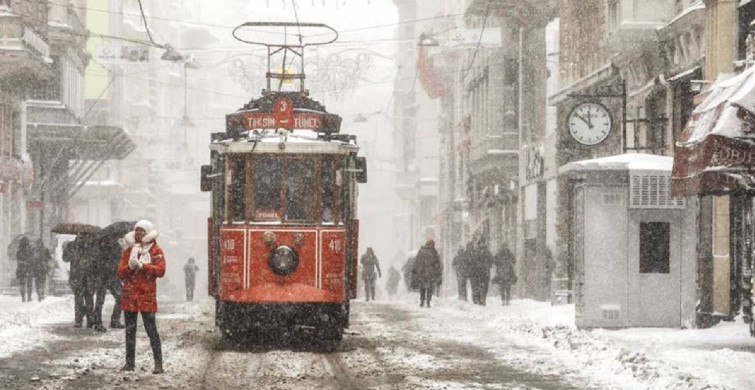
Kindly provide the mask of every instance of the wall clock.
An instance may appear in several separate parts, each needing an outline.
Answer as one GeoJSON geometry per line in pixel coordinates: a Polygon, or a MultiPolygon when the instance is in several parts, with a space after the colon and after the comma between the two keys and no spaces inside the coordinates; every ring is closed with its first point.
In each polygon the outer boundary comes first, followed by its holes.
{"type": "Polygon", "coordinates": [[[612,126],[612,121],[610,112],[606,107],[599,103],[593,102],[584,102],[577,105],[572,109],[567,118],[567,126],[572,137],[581,144],[591,146],[599,144],[607,138],[610,133],[612,126]]]}

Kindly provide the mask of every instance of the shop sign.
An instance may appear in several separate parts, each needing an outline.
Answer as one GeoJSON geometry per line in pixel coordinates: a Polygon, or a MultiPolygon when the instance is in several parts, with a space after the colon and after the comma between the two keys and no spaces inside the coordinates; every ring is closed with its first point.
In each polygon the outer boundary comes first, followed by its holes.
{"type": "Polygon", "coordinates": [[[26,202],[26,206],[27,210],[39,210],[43,208],[44,204],[45,203],[40,200],[29,200],[26,202]]]}

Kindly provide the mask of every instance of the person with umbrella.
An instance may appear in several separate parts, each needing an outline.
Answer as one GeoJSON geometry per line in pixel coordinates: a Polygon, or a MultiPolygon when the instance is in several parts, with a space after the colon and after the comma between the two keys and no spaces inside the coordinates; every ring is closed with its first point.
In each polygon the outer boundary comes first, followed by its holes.
{"type": "Polygon", "coordinates": [[[94,311],[94,303],[95,283],[94,276],[95,272],[94,268],[98,253],[96,249],[96,242],[92,233],[80,233],[75,240],[66,245],[63,252],[63,261],[71,263],[70,267],[69,284],[74,295],[75,316],[74,327],[81,328],[83,324],[84,317],[86,317],[86,326],[90,328],[95,326],[94,311]]]}
{"type": "Polygon", "coordinates": [[[17,263],[16,274],[19,284],[22,302],[31,302],[31,293],[33,281],[32,267],[33,261],[33,249],[30,243],[29,238],[24,236],[20,240],[18,248],[16,252],[16,257],[17,263]]]}
{"type": "MultiPolygon", "coordinates": [[[[94,307],[94,315],[95,323],[102,325],[102,310],[104,303],[106,294],[109,290],[115,301],[110,321],[110,329],[116,329],[125,328],[121,321],[121,308],[122,282],[116,275],[117,269],[123,250],[118,240],[130,231],[136,222],[126,221],[118,221],[98,231],[95,235],[99,252],[96,267],[96,297],[94,307]]],[[[105,330],[103,326],[100,330],[105,330]]]]}

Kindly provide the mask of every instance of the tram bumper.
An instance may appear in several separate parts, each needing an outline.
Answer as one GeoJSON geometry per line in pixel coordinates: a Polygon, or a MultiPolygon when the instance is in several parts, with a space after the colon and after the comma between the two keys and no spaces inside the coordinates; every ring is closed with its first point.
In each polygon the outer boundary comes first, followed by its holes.
{"type": "Polygon", "coordinates": [[[238,331],[249,331],[253,330],[272,331],[298,330],[313,331],[324,329],[342,328],[348,326],[348,304],[342,300],[339,295],[307,285],[285,285],[271,284],[233,292],[226,295],[220,305],[218,315],[222,328],[238,331]]]}

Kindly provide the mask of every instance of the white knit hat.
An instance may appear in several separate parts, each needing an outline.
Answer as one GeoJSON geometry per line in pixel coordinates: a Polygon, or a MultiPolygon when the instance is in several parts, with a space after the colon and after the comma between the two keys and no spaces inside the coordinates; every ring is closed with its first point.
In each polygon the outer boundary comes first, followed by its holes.
{"type": "Polygon", "coordinates": [[[137,222],[134,228],[134,229],[138,228],[142,228],[143,229],[148,233],[149,233],[153,230],[153,226],[151,222],[145,219],[146,220],[141,220],[137,222]]]}

